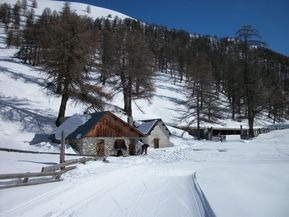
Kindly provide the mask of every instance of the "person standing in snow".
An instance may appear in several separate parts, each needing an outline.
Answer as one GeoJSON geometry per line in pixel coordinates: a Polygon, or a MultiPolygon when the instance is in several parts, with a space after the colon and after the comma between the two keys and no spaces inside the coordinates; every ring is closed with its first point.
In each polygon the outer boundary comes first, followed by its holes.
{"type": "Polygon", "coordinates": [[[148,144],[143,144],[142,146],[142,150],[141,154],[142,156],[144,152],[144,155],[147,155],[147,150],[149,146],[148,144]]]}

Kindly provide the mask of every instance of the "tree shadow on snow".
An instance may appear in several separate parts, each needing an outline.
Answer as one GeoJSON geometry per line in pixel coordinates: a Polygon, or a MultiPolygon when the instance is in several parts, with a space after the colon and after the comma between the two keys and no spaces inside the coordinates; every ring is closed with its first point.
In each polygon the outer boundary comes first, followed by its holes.
{"type": "Polygon", "coordinates": [[[175,97],[166,96],[162,95],[155,94],[154,96],[158,98],[162,99],[166,101],[170,101],[175,103],[178,104],[183,104],[184,102],[184,101],[179,99],[175,97]]]}
{"type": "Polygon", "coordinates": [[[29,101],[26,99],[20,99],[2,96],[0,94],[0,117],[2,120],[20,123],[18,124],[22,126],[22,130],[28,132],[39,134],[45,134],[50,133],[53,128],[54,130],[54,123],[55,117],[47,112],[39,109],[32,108],[29,101]]]}
{"type": "Polygon", "coordinates": [[[52,162],[44,162],[38,161],[24,160],[18,160],[18,162],[22,162],[33,163],[39,164],[50,165],[55,165],[58,163],[52,162]]]}
{"type": "Polygon", "coordinates": [[[156,84],[156,87],[160,89],[166,90],[178,93],[182,93],[184,91],[181,89],[176,87],[163,85],[159,84],[156,84]]]}
{"type": "MultiPolygon", "coordinates": [[[[43,79],[35,78],[37,77],[27,75],[13,71],[12,71],[5,67],[1,66],[0,67],[0,71],[5,74],[6,74],[12,78],[12,79],[17,80],[21,79],[25,82],[23,83],[34,83],[44,88],[45,84],[42,80],[43,79]]],[[[0,60],[0,61],[4,61],[2,60],[0,60]]],[[[9,61],[12,62],[14,61],[9,61]]]]}
{"type": "Polygon", "coordinates": [[[54,139],[54,135],[50,134],[36,133],[33,138],[29,143],[31,145],[36,145],[43,142],[50,142],[54,139]]]}

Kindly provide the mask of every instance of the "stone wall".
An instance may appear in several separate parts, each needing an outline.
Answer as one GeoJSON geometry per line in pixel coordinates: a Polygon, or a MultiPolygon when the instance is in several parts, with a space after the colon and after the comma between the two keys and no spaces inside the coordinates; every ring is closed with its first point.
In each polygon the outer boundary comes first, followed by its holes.
{"type": "MultiPolygon", "coordinates": [[[[75,141],[73,146],[83,155],[95,155],[97,154],[96,150],[96,146],[99,142],[100,143],[104,142],[105,148],[105,155],[108,156],[115,156],[117,153],[117,148],[116,150],[114,146],[115,144],[116,138],[102,138],[89,137],[78,140],[76,143],[75,141]]],[[[127,150],[122,149],[122,152],[123,156],[129,156],[129,149],[130,139],[124,138],[125,144],[127,148],[125,149],[127,150]]],[[[140,153],[141,149],[141,145],[138,144],[138,142],[135,146],[136,152],[136,154],[140,153]]]]}

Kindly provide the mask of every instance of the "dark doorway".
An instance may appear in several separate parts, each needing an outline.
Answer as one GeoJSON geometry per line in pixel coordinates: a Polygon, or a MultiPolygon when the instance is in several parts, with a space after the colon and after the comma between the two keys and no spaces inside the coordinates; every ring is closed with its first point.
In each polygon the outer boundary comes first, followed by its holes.
{"type": "Polygon", "coordinates": [[[123,151],[126,151],[127,149],[126,144],[125,146],[125,141],[122,139],[117,139],[115,142],[114,147],[117,152],[116,155],[119,156],[123,156],[123,151]]]}

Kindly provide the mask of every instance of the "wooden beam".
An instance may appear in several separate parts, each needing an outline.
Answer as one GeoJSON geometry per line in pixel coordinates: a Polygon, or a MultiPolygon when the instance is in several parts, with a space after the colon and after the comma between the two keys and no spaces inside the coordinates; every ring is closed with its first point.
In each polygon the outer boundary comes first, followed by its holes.
{"type": "Polygon", "coordinates": [[[15,187],[28,186],[42,184],[56,182],[61,181],[61,179],[52,179],[50,180],[38,180],[33,182],[21,183],[13,184],[4,186],[0,186],[0,189],[3,189],[15,187]]]}
{"type": "Polygon", "coordinates": [[[60,174],[60,175],[66,172],[67,171],[61,171],[59,172],[35,172],[29,173],[31,172],[23,173],[6,174],[0,174],[0,179],[16,179],[27,178],[36,177],[51,176],[55,176],[60,174]]]}
{"type": "Polygon", "coordinates": [[[64,167],[75,164],[81,163],[85,164],[88,161],[95,161],[98,159],[94,157],[95,158],[87,158],[83,157],[83,158],[67,160],[63,163],[57,164],[52,166],[42,167],[42,172],[50,172],[54,171],[59,170],[64,167]]]}

